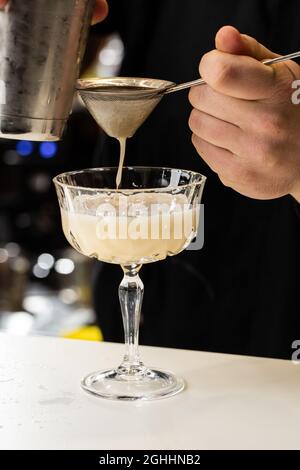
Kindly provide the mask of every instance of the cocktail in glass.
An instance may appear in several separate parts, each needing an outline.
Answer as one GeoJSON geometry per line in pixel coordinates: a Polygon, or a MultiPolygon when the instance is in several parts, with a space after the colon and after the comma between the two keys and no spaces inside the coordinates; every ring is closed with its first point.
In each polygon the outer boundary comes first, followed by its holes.
{"type": "Polygon", "coordinates": [[[94,372],[83,379],[82,386],[85,390],[95,395],[105,398],[121,400],[149,400],[171,396],[184,389],[184,381],[171,373],[146,367],[141,360],[138,351],[138,341],[140,314],[143,295],[143,284],[139,276],[139,272],[143,264],[159,261],[178,254],[186,248],[196,236],[199,222],[200,203],[206,178],[201,174],[190,171],[165,168],[127,167],[123,169],[121,186],[115,190],[117,168],[90,169],[62,174],[54,179],[60,206],[63,230],[70,244],[78,251],[87,256],[96,258],[100,261],[109,263],[120,264],[123,270],[124,276],[119,288],[119,295],[125,334],[125,354],[121,365],[112,369],[94,372]]]}

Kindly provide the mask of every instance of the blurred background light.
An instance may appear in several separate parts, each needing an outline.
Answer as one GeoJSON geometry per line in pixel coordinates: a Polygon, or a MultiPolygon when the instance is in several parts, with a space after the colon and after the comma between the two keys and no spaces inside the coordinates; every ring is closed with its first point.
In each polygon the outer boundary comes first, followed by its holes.
{"type": "Polygon", "coordinates": [[[98,55],[98,62],[96,70],[96,76],[109,77],[117,75],[121,65],[124,55],[124,46],[122,40],[118,34],[113,34],[108,38],[104,47],[100,51],[98,55]]]}
{"type": "Polygon", "coordinates": [[[71,305],[72,304],[78,301],[79,296],[75,289],[67,288],[66,289],[62,289],[59,294],[59,299],[65,304],[71,305]]]}
{"type": "Polygon", "coordinates": [[[21,248],[18,244],[13,242],[10,242],[5,245],[5,250],[7,250],[8,254],[8,256],[12,258],[16,257],[20,254],[21,250],[21,248]]]}
{"type": "Polygon", "coordinates": [[[65,275],[71,274],[74,270],[75,269],[75,265],[73,261],[71,259],[65,258],[60,258],[55,264],[55,269],[57,273],[65,275]]]}
{"type": "Polygon", "coordinates": [[[28,156],[32,154],[34,149],[33,144],[32,142],[28,141],[18,141],[16,145],[16,150],[19,155],[23,157],[24,157],[28,156]]]}
{"type": "Polygon", "coordinates": [[[15,312],[11,315],[7,315],[5,319],[5,330],[9,333],[16,335],[25,335],[29,334],[32,328],[34,322],[34,318],[29,313],[20,311],[21,312],[15,312]]]}
{"type": "Polygon", "coordinates": [[[54,266],[55,260],[53,256],[51,254],[47,253],[43,253],[38,257],[38,261],[37,263],[41,268],[45,270],[50,269],[54,266]]]}
{"type": "Polygon", "coordinates": [[[0,252],[0,263],[4,263],[8,260],[9,254],[8,256],[8,251],[6,249],[2,249],[1,247],[0,252]]]}
{"type": "Polygon", "coordinates": [[[45,269],[40,266],[37,264],[33,266],[33,271],[32,271],[34,276],[39,279],[43,279],[47,277],[49,274],[49,269],[45,269]]]}
{"type": "Polygon", "coordinates": [[[39,151],[41,157],[45,159],[50,159],[56,156],[56,155],[58,151],[58,145],[54,142],[44,142],[40,144],[39,151]]]}
{"type": "Polygon", "coordinates": [[[7,150],[3,152],[3,161],[5,164],[10,166],[17,165],[19,164],[21,160],[20,156],[16,150],[7,150]]]}

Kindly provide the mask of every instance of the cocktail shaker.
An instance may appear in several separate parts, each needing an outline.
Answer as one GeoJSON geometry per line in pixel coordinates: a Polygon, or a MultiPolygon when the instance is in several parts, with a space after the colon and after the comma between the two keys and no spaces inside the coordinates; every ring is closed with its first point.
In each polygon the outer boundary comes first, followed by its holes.
{"type": "Polygon", "coordinates": [[[59,140],[62,135],[65,124],[70,114],[76,81],[79,74],[81,62],[85,48],[94,4],[94,0],[10,0],[4,10],[0,11],[0,138],[52,141],[59,140]]]}

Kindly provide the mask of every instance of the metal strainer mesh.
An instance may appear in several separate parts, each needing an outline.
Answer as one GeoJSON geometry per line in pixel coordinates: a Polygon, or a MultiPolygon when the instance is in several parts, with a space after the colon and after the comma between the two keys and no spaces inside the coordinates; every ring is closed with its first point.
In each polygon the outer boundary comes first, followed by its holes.
{"type": "Polygon", "coordinates": [[[93,79],[79,80],[77,88],[81,97],[89,111],[93,116],[96,121],[109,136],[117,138],[125,138],[132,137],[136,131],[143,123],[162,99],[164,95],[165,90],[174,85],[172,82],[154,79],[117,77],[106,79],[93,79]]]}

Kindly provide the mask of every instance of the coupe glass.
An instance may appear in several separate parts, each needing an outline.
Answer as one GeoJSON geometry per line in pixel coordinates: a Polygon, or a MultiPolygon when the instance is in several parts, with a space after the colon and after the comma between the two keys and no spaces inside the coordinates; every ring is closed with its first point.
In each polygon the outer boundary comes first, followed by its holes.
{"type": "Polygon", "coordinates": [[[119,287],[119,295],[125,334],[125,354],[121,366],[111,369],[92,373],[83,379],[82,384],[83,389],[93,394],[104,398],[122,400],[149,400],[171,396],[184,389],[184,381],[168,372],[146,367],[140,359],[138,348],[140,314],[143,295],[143,284],[139,276],[139,272],[143,264],[158,261],[177,254],[184,250],[196,236],[199,220],[200,202],[206,178],[202,175],[191,171],[165,168],[133,167],[124,167],[121,186],[115,190],[117,168],[103,168],[64,173],[54,179],[61,211],[63,231],[70,244],[77,250],[87,256],[109,263],[120,264],[125,275],[119,287]]]}

